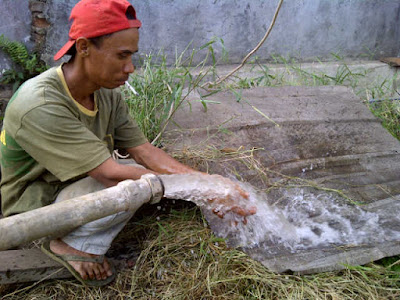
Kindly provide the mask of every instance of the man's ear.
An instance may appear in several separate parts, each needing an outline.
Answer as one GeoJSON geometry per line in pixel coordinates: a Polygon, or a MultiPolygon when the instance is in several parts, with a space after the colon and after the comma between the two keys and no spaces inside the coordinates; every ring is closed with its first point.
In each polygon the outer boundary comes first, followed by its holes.
{"type": "Polygon", "coordinates": [[[75,48],[76,46],[77,55],[84,57],[88,56],[90,52],[90,46],[91,46],[90,42],[87,38],[81,37],[76,40],[75,48]]]}

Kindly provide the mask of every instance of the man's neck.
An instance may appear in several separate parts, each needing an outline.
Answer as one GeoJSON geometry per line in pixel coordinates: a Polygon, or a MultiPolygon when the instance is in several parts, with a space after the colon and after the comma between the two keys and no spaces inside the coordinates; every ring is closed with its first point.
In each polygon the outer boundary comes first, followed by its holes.
{"type": "Polygon", "coordinates": [[[86,108],[90,110],[94,110],[94,100],[93,93],[100,88],[94,85],[84,76],[84,72],[82,72],[77,64],[73,62],[68,62],[70,63],[65,63],[62,67],[62,69],[66,83],[73,98],[79,103],[86,108]]]}

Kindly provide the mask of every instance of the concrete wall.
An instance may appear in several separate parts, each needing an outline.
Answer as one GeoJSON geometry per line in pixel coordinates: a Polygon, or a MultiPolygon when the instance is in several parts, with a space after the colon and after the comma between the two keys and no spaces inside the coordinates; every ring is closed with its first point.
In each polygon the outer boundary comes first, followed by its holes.
{"type": "MultiPolygon", "coordinates": [[[[0,0],[0,35],[3,34],[10,39],[18,41],[27,44],[28,48],[32,48],[32,43],[30,39],[31,35],[31,13],[29,9],[27,0],[0,0]]],[[[4,70],[11,68],[12,64],[6,55],[0,49],[0,73],[4,70]]]]}
{"type": "MultiPolygon", "coordinates": [[[[339,53],[347,57],[356,57],[364,53],[372,52],[379,56],[397,55],[400,43],[400,25],[399,21],[400,7],[400,1],[396,0],[285,0],[274,28],[268,40],[257,53],[260,58],[267,59],[273,54],[295,57],[305,60],[310,60],[318,56],[324,59],[329,58],[331,52],[339,53]]],[[[167,53],[173,55],[176,47],[180,52],[192,39],[195,46],[199,46],[207,42],[214,36],[222,38],[229,53],[229,57],[232,62],[240,62],[243,56],[253,49],[264,35],[272,19],[278,0],[210,0],[196,1],[176,0],[174,1],[134,1],[137,8],[139,17],[143,19],[144,25],[142,32],[142,49],[155,51],[164,45],[167,53]]]]}
{"type": "MultiPolygon", "coordinates": [[[[274,28],[268,40],[257,53],[258,57],[264,60],[271,59],[271,54],[295,57],[307,62],[317,57],[326,60],[332,59],[331,52],[350,58],[355,58],[363,55],[370,59],[385,56],[396,56],[400,54],[400,1],[396,0],[285,0],[274,28]]],[[[144,1],[130,0],[137,10],[138,17],[143,23],[141,30],[140,53],[157,52],[162,47],[171,63],[174,59],[176,50],[180,54],[192,40],[192,48],[199,47],[216,36],[223,39],[229,54],[230,63],[239,62],[256,45],[266,32],[279,0],[205,0],[199,1],[177,0],[150,0],[144,1]]],[[[46,32],[46,39],[43,50],[43,58],[51,64],[51,58],[66,41],[68,36],[68,17],[71,9],[78,0],[39,0],[47,4],[44,14],[50,24],[46,32]]],[[[19,4],[25,15],[26,7],[21,4],[27,0],[0,0],[0,6],[19,4]]],[[[19,15],[10,10],[9,17],[15,18],[19,15]]],[[[0,33],[4,30],[9,30],[10,26],[0,27],[0,33]]],[[[217,55],[221,53],[221,46],[216,46],[217,55]]]]}

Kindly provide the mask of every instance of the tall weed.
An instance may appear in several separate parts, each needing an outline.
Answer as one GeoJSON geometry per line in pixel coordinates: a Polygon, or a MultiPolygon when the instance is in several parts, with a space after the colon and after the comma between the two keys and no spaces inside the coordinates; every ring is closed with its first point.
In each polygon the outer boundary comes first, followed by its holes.
{"type": "MultiPolygon", "coordinates": [[[[172,117],[174,113],[192,91],[199,87],[205,76],[215,76],[215,65],[220,62],[216,59],[214,47],[216,43],[221,43],[224,60],[227,56],[224,46],[223,40],[216,38],[196,49],[194,49],[188,54],[189,45],[182,54],[176,55],[174,66],[168,66],[166,56],[161,52],[155,55],[151,54],[145,56],[140,70],[131,76],[129,81],[139,95],[136,95],[128,89],[124,91],[130,111],[137,121],[139,126],[150,141],[155,145],[161,144],[161,137],[165,129],[172,117]],[[195,65],[194,58],[199,54],[204,54],[204,59],[195,65]],[[195,69],[197,75],[192,75],[195,69]]],[[[202,105],[206,106],[205,100],[202,105]]]]}

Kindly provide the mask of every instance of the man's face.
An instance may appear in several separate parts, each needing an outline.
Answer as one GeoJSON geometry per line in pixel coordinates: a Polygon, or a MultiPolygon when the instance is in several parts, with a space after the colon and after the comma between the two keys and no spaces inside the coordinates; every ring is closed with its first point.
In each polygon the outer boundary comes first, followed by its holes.
{"type": "Polygon", "coordinates": [[[120,31],[114,33],[110,36],[103,39],[99,49],[94,44],[90,44],[89,54],[85,62],[85,68],[89,80],[100,87],[113,88],[123,85],[128,78],[129,74],[134,72],[134,67],[132,61],[132,55],[138,51],[139,32],[137,28],[132,28],[120,31]]]}

